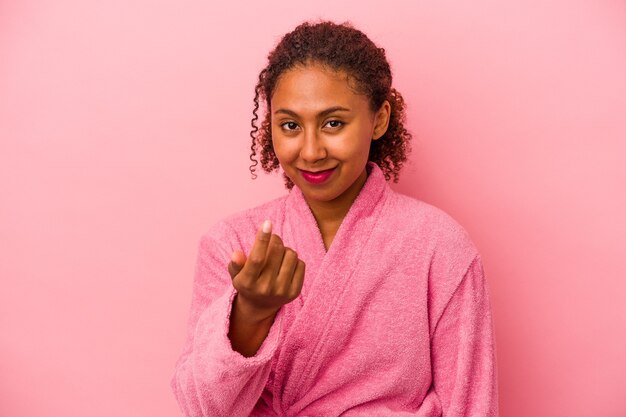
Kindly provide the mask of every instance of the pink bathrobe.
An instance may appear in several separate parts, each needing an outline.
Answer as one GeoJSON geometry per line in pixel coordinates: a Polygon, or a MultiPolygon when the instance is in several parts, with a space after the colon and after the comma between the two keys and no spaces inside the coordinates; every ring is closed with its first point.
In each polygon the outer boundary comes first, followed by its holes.
{"type": "Polygon", "coordinates": [[[392,191],[378,165],[368,162],[368,179],[343,221],[327,253],[318,227],[300,189],[295,187],[287,195],[221,221],[200,239],[186,343],[176,364],[171,386],[185,416],[364,416],[477,417],[498,415],[495,345],[489,295],[480,256],[465,230],[443,211],[421,201],[392,191]],[[258,229],[266,218],[273,221],[273,231],[307,263],[301,296],[279,310],[268,336],[255,356],[247,358],[232,349],[227,335],[234,290],[227,268],[233,250],[249,252],[258,229]]]}

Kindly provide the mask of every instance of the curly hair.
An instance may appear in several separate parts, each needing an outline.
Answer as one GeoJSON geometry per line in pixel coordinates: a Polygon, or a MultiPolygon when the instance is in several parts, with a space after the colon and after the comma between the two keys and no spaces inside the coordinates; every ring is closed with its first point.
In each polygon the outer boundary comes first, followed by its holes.
{"type": "MultiPolygon", "coordinates": [[[[393,177],[394,182],[398,181],[399,172],[410,151],[411,135],[404,126],[406,106],[402,96],[395,88],[391,87],[392,77],[390,66],[386,58],[384,48],[379,48],[363,33],[355,28],[349,23],[337,24],[327,21],[316,23],[305,22],[296,27],[293,31],[284,35],[275,48],[269,53],[267,66],[260,72],[255,90],[253,116],[251,122],[252,129],[249,135],[252,139],[250,159],[253,163],[249,167],[253,179],[256,178],[255,169],[259,162],[255,158],[259,150],[261,165],[264,171],[271,173],[279,168],[279,161],[274,152],[271,131],[271,113],[270,101],[279,78],[284,72],[298,65],[305,65],[312,62],[321,64],[336,71],[344,71],[356,81],[357,90],[368,97],[371,111],[378,111],[386,99],[390,103],[391,111],[388,129],[384,135],[371,143],[368,160],[377,164],[381,169],[387,181],[393,177]],[[265,101],[265,115],[260,127],[257,126],[260,99],[265,101]]],[[[285,185],[290,190],[294,185],[290,178],[283,173],[285,185]]]]}

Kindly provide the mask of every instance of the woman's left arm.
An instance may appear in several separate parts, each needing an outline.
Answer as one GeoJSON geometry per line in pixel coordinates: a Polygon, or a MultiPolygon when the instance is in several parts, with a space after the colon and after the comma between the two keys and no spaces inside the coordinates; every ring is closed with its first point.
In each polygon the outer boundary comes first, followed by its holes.
{"type": "Polygon", "coordinates": [[[447,304],[431,338],[431,351],[433,374],[433,387],[439,398],[443,409],[443,416],[448,417],[494,417],[498,416],[498,401],[495,342],[493,321],[489,297],[489,291],[480,257],[477,255],[447,304]]]}

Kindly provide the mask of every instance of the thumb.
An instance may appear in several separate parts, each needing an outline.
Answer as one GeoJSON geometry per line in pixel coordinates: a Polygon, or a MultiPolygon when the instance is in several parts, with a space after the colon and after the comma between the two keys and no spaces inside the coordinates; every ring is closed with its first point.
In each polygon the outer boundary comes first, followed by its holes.
{"type": "Polygon", "coordinates": [[[232,280],[239,272],[240,272],[244,265],[246,261],[246,255],[241,251],[237,250],[232,253],[230,261],[228,265],[228,270],[232,280]]]}

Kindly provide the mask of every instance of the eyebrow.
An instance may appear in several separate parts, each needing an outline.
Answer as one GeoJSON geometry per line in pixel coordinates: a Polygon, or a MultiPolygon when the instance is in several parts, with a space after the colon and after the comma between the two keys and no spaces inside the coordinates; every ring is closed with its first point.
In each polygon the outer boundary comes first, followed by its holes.
{"type": "MultiPolygon", "coordinates": [[[[326,109],[318,113],[318,117],[322,117],[334,112],[341,111],[348,112],[351,110],[350,109],[343,107],[339,106],[335,106],[326,109]]],[[[283,113],[289,115],[293,117],[298,117],[298,114],[293,111],[288,109],[280,108],[274,112],[274,114],[283,113]]]]}

